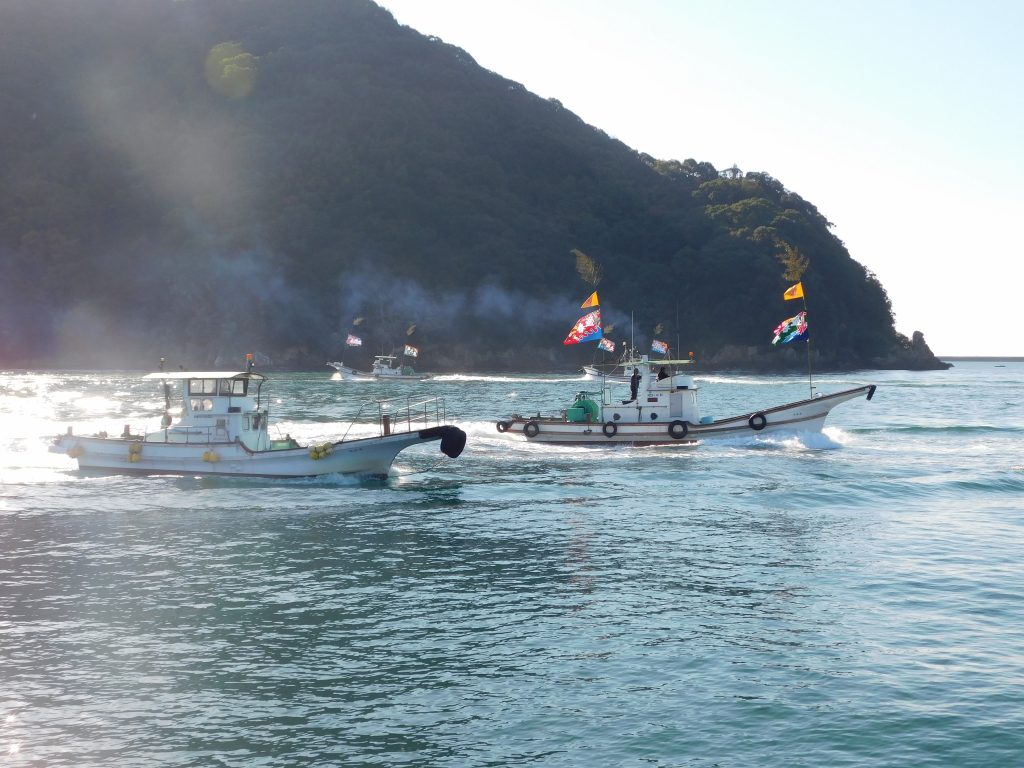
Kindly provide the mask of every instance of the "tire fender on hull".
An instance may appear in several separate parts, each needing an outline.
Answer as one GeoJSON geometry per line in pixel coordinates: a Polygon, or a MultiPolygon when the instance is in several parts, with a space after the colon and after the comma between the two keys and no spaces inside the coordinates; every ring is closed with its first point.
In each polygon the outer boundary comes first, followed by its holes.
{"type": "Polygon", "coordinates": [[[453,425],[446,425],[427,428],[419,431],[419,438],[427,440],[440,439],[440,450],[450,458],[457,458],[465,448],[467,436],[463,430],[453,425]]]}
{"type": "Polygon", "coordinates": [[[689,426],[686,421],[674,420],[668,426],[669,435],[674,439],[678,440],[683,438],[688,434],[689,426]]]}

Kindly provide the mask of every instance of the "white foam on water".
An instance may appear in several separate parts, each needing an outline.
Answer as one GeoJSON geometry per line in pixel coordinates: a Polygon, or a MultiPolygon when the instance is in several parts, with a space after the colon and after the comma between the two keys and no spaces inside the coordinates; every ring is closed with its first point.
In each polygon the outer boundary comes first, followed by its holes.
{"type": "Polygon", "coordinates": [[[431,381],[443,382],[450,381],[508,382],[521,383],[553,383],[576,382],[582,381],[582,377],[534,377],[526,375],[509,376],[501,375],[469,374],[445,374],[431,377],[431,381]]]}

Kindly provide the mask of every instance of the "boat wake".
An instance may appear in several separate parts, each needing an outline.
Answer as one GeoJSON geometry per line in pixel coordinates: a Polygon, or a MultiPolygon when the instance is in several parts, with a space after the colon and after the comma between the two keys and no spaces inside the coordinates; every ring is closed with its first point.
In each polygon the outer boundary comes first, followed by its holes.
{"type": "Polygon", "coordinates": [[[852,436],[838,427],[825,427],[822,432],[804,432],[776,433],[765,435],[747,435],[728,438],[720,438],[715,440],[716,445],[767,450],[804,451],[836,450],[843,448],[851,442],[852,436]]]}
{"type": "Polygon", "coordinates": [[[581,376],[562,377],[518,375],[513,376],[505,375],[470,374],[441,374],[432,377],[432,381],[449,382],[457,381],[461,382],[468,381],[491,382],[530,383],[554,383],[577,382],[584,380],[581,376]]]}

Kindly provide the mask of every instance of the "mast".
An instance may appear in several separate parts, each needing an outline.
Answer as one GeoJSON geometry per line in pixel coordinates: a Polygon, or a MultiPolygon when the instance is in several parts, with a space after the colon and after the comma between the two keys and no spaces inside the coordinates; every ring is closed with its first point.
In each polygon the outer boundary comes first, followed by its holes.
{"type": "Polygon", "coordinates": [[[631,309],[631,317],[630,324],[631,322],[630,332],[630,344],[631,350],[635,350],[634,327],[634,323],[633,312],[631,309]]]}
{"type": "MultiPolygon", "coordinates": [[[[811,343],[811,338],[808,325],[806,344],[808,372],[809,394],[809,398],[814,399],[814,390],[812,368],[811,343]]],[[[807,310],[806,295],[806,291],[802,291],[801,299],[803,304],[803,308],[806,316],[807,310]]]]}

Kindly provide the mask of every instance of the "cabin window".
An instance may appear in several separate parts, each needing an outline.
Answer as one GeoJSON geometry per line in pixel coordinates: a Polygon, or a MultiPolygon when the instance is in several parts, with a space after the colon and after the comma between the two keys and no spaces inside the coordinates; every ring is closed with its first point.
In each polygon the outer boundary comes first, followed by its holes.
{"type": "Polygon", "coordinates": [[[217,395],[217,379],[189,379],[189,394],[196,395],[217,395]]]}

